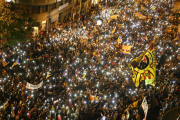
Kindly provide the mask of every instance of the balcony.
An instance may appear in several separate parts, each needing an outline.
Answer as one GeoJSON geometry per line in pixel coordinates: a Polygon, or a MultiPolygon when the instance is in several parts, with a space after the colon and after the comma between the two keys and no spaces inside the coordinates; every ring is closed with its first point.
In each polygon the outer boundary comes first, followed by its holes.
{"type": "Polygon", "coordinates": [[[52,4],[61,0],[18,0],[18,3],[28,4],[33,5],[43,5],[52,4]]]}
{"type": "MultiPolygon", "coordinates": [[[[76,1],[75,0],[74,7],[79,7],[80,5],[80,0],[76,1]]],[[[88,0],[81,0],[81,4],[83,4],[88,0]]]]}

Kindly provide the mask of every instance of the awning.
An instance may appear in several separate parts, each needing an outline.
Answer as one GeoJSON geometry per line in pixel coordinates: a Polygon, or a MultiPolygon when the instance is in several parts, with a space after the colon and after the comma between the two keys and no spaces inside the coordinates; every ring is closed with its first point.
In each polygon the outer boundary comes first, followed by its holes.
{"type": "Polygon", "coordinates": [[[54,14],[56,15],[52,15],[51,18],[51,23],[56,22],[54,21],[58,20],[59,14],[54,14]]]}

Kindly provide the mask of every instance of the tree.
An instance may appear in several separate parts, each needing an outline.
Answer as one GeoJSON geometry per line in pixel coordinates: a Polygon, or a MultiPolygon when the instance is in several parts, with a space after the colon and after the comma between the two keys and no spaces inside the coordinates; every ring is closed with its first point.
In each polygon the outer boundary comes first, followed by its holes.
{"type": "Polygon", "coordinates": [[[14,3],[12,2],[8,3],[0,3],[0,35],[2,40],[3,38],[3,41],[8,41],[4,44],[6,44],[10,46],[16,43],[17,42],[24,42],[30,39],[32,35],[33,30],[33,26],[37,25],[36,24],[36,20],[32,18],[28,12],[28,6],[14,3]]]}

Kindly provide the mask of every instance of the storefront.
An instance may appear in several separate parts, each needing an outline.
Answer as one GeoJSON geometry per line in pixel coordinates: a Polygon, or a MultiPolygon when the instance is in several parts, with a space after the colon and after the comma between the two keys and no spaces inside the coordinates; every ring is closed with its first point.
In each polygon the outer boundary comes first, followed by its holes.
{"type": "Polygon", "coordinates": [[[33,26],[34,30],[33,32],[35,36],[37,34],[38,36],[39,32],[38,33],[39,29],[38,27],[34,27],[33,26]]]}
{"type": "Polygon", "coordinates": [[[47,23],[46,20],[44,21],[42,21],[42,29],[46,28],[47,25],[45,24],[47,23]]]}

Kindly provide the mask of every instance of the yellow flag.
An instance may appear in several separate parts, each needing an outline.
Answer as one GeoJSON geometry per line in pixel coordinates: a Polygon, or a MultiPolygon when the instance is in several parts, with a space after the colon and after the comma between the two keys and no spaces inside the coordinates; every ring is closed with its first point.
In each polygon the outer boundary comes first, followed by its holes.
{"type": "Polygon", "coordinates": [[[74,29],[73,32],[76,32],[76,29],[74,29]]]}
{"type": "Polygon", "coordinates": [[[117,19],[117,15],[113,15],[109,17],[111,18],[109,19],[117,19]]]}
{"type": "Polygon", "coordinates": [[[131,50],[131,46],[124,46],[123,44],[121,52],[122,54],[126,54],[129,55],[131,50]]]}
{"type": "Polygon", "coordinates": [[[172,40],[173,42],[177,40],[179,40],[178,36],[172,40]]]}
{"type": "Polygon", "coordinates": [[[151,9],[154,10],[155,10],[155,6],[152,6],[151,9]]]}
{"type": "Polygon", "coordinates": [[[136,87],[140,86],[139,85],[139,82],[142,82],[140,81],[145,80],[145,84],[148,85],[146,84],[150,84],[154,86],[155,86],[156,70],[155,53],[154,47],[154,43],[155,42],[151,43],[149,49],[143,53],[138,57],[132,60],[129,64],[129,68],[133,82],[134,82],[136,87]]]}
{"type": "Polygon", "coordinates": [[[85,73],[82,78],[84,79],[86,75],[85,73]]]}
{"type": "Polygon", "coordinates": [[[94,100],[98,100],[98,97],[94,97],[94,100]]]}
{"type": "Polygon", "coordinates": [[[144,10],[145,9],[141,4],[141,10],[144,10]]]}
{"type": "Polygon", "coordinates": [[[131,104],[127,107],[129,108],[133,108],[132,104],[131,104]]]}
{"type": "Polygon", "coordinates": [[[138,101],[136,101],[133,103],[132,104],[133,107],[137,107],[138,103],[138,101]]]}
{"type": "Polygon", "coordinates": [[[123,24],[118,24],[118,27],[121,28],[123,27],[123,24]]]}
{"type": "Polygon", "coordinates": [[[96,27],[94,27],[94,31],[96,31],[96,27]]]}
{"type": "Polygon", "coordinates": [[[110,18],[108,21],[108,24],[111,20],[110,18]]]}
{"type": "Polygon", "coordinates": [[[111,32],[114,33],[115,33],[116,28],[113,28],[115,29],[111,32]]]}
{"type": "Polygon", "coordinates": [[[93,56],[96,56],[96,52],[93,52],[93,56]]]}

